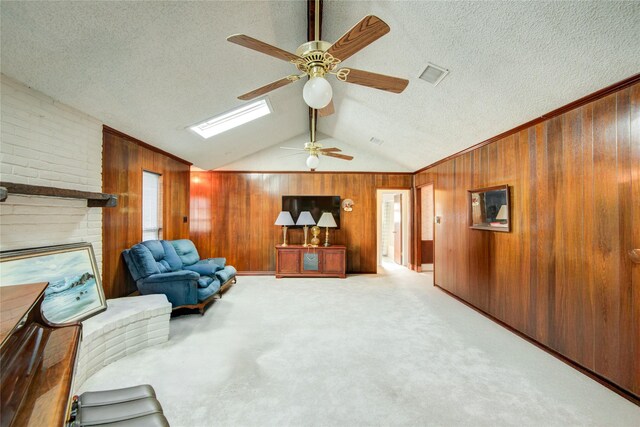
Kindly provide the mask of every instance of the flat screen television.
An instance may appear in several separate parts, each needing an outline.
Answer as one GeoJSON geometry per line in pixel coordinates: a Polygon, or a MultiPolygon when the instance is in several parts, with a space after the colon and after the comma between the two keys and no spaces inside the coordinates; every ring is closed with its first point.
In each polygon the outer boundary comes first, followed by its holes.
{"type": "MultiPolygon", "coordinates": [[[[282,210],[290,212],[295,223],[302,211],[309,211],[317,224],[323,212],[331,212],[336,222],[338,230],[340,227],[340,196],[315,196],[293,195],[282,196],[282,210]]],[[[302,228],[302,226],[293,226],[290,228],[302,228]]]]}

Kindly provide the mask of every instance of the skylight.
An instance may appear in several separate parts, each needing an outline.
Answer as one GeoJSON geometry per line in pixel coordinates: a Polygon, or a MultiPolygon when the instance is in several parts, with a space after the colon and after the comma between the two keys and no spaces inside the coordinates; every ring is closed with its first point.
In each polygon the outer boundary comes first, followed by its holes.
{"type": "Polygon", "coordinates": [[[270,114],[272,110],[267,98],[264,98],[257,101],[250,103],[213,117],[203,122],[189,127],[190,129],[206,139],[257,119],[266,115],[270,114]]]}

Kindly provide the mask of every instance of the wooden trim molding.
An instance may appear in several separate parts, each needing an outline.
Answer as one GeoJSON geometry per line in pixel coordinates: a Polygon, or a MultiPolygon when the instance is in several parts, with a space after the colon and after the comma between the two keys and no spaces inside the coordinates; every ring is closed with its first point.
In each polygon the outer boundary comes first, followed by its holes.
{"type": "Polygon", "coordinates": [[[238,276],[271,276],[275,275],[275,271],[239,271],[235,274],[238,276]]]}
{"type": "Polygon", "coordinates": [[[106,125],[103,125],[103,133],[109,133],[127,140],[145,148],[163,155],[190,166],[193,164],[175,155],[165,151],[159,148],[144,142],[131,136],[110,127],[106,125]]]}
{"type": "Polygon", "coordinates": [[[609,95],[634,84],[640,82],[640,72],[628,78],[599,90],[547,113],[530,121],[474,145],[444,158],[426,166],[416,171],[415,174],[417,174],[454,158],[482,147],[545,121],[609,95]]]}
{"type": "Polygon", "coordinates": [[[640,396],[622,388],[604,377],[584,367],[534,339],[526,335],[464,300],[436,284],[434,284],[434,287],[479,313],[523,339],[551,355],[619,395],[636,405],[640,406],[640,396]]]}
{"type": "Polygon", "coordinates": [[[199,172],[224,173],[241,174],[317,174],[329,174],[333,175],[340,174],[350,174],[373,175],[390,175],[413,176],[415,172],[383,172],[361,171],[273,171],[265,171],[233,170],[212,170],[196,171],[199,172]]]}

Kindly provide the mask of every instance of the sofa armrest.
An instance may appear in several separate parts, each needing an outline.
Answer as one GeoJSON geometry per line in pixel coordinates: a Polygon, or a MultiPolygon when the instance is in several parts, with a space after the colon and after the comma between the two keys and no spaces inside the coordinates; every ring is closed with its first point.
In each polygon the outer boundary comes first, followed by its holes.
{"type": "Polygon", "coordinates": [[[232,266],[226,266],[225,268],[215,273],[216,276],[220,281],[223,284],[232,279],[236,276],[237,272],[235,268],[232,266]]]}
{"type": "Polygon", "coordinates": [[[177,281],[184,280],[197,280],[200,276],[197,272],[184,270],[178,270],[180,271],[171,272],[156,274],[151,275],[141,280],[145,282],[152,283],[160,283],[177,281]]]}
{"type": "Polygon", "coordinates": [[[143,279],[138,280],[136,284],[141,295],[156,294],[164,294],[171,303],[173,307],[189,304],[195,304],[198,302],[197,291],[197,281],[200,276],[196,273],[182,270],[175,272],[159,274],[155,274],[143,279]]]}

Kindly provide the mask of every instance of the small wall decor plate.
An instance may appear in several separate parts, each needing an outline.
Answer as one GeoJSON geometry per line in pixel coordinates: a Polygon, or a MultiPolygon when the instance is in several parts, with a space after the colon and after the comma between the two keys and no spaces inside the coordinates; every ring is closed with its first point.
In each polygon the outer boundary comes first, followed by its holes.
{"type": "Polygon", "coordinates": [[[342,203],[342,206],[343,210],[349,212],[353,210],[353,206],[354,204],[353,200],[349,199],[344,199],[342,203]]]}

